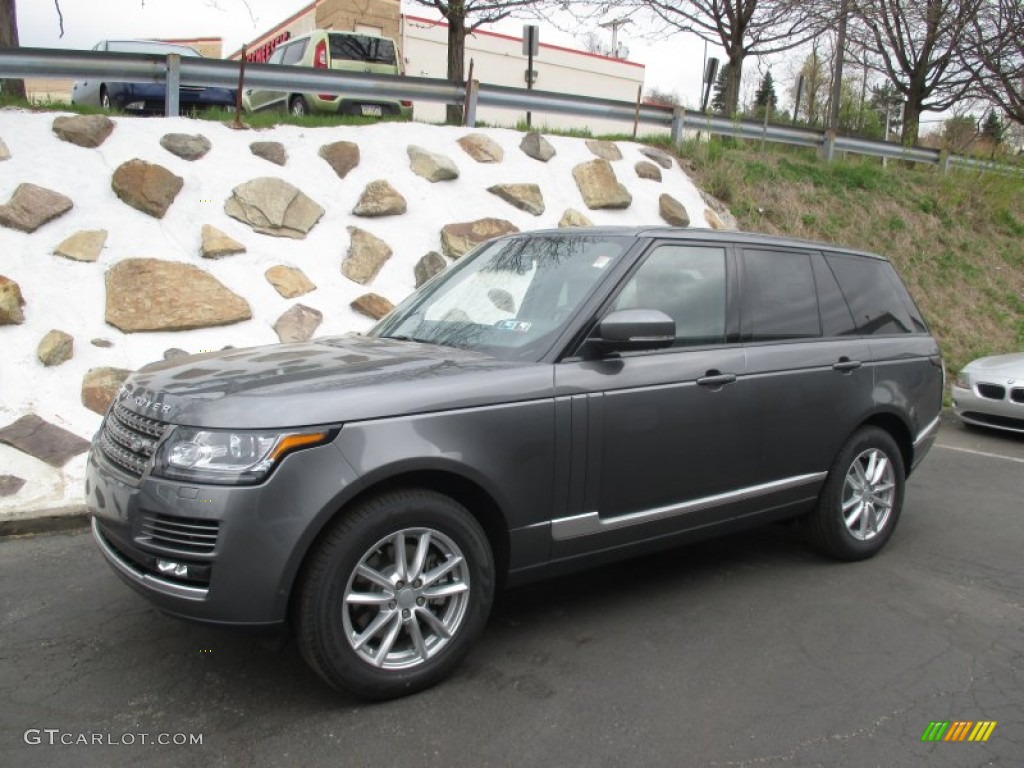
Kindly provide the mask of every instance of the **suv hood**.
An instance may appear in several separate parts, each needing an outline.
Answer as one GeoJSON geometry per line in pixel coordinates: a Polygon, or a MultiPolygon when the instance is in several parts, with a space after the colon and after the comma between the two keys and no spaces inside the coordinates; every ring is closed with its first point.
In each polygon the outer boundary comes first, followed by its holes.
{"type": "Polygon", "coordinates": [[[554,372],[549,364],[505,362],[478,352],[396,340],[348,336],[320,338],[314,341],[215,352],[151,364],[131,376],[116,398],[134,412],[180,425],[215,428],[272,429],[337,423],[551,397],[554,372]]]}

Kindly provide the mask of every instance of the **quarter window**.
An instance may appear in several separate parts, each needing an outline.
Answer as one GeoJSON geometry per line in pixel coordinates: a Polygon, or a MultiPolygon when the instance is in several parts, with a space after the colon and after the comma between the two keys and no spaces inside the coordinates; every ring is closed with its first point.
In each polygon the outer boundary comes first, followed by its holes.
{"type": "Polygon", "coordinates": [[[871,335],[912,333],[914,329],[913,322],[902,297],[887,273],[893,269],[888,263],[877,259],[829,254],[826,258],[849,305],[860,333],[871,335]]]}
{"type": "Polygon", "coordinates": [[[809,253],[778,251],[743,250],[743,261],[741,313],[742,337],[744,341],[771,341],[821,336],[821,328],[816,290],[809,253]]]}
{"type": "Polygon", "coordinates": [[[283,53],[280,63],[284,65],[295,65],[300,63],[304,55],[308,40],[301,40],[283,47],[283,53]]]}

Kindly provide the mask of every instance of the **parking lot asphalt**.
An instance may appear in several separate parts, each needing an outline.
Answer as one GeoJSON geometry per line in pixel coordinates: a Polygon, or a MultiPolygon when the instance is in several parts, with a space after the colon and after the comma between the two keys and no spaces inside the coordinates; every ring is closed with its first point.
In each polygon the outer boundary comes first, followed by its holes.
{"type": "Polygon", "coordinates": [[[937,447],[910,480],[903,517],[892,541],[875,560],[854,564],[831,563],[808,550],[791,526],[774,526],[507,592],[501,598],[482,641],[453,679],[420,695],[384,704],[367,704],[333,692],[305,668],[292,644],[271,651],[258,638],[190,625],[159,614],[115,578],[84,531],[0,540],[0,766],[389,766],[393,765],[508,766],[1009,766],[1024,762],[1024,439],[980,434],[946,422],[937,447]],[[923,743],[921,736],[931,721],[996,721],[988,741],[923,743]]]}

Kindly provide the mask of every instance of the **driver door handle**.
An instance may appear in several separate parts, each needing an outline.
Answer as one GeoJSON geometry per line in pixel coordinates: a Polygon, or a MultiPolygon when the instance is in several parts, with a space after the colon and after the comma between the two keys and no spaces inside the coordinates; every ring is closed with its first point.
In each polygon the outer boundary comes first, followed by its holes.
{"type": "Polygon", "coordinates": [[[847,372],[855,370],[861,367],[863,363],[860,361],[851,360],[843,355],[837,362],[832,365],[833,370],[841,372],[847,372]]]}
{"type": "Polygon", "coordinates": [[[735,374],[723,374],[716,370],[711,370],[706,373],[706,375],[697,379],[697,384],[702,386],[713,387],[720,387],[726,384],[734,383],[737,378],[735,374]]]}

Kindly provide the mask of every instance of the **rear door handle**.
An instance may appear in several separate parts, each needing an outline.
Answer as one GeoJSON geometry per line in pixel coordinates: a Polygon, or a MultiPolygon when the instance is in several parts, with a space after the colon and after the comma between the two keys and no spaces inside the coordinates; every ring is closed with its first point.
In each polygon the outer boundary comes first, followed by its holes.
{"type": "Polygon", "coordinates": [[[859,368],[863,365],[862,361],[856,361],[842,356],[837,362],[832,365],[833,370],[843,372],[847,372],[855,370],[859,368]]]}
{"type": "Polygon", "coordinates": [[[737,378],[735,374],[723,374],[717,371],[708,371],[705,376],[697,379],[697,384],[703,386],[714,387],[718,387],[735,382],[737,378]]]}

